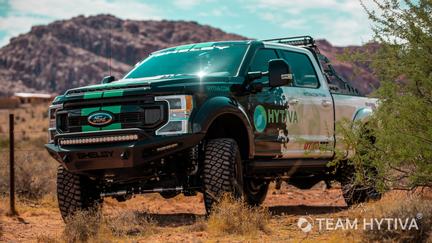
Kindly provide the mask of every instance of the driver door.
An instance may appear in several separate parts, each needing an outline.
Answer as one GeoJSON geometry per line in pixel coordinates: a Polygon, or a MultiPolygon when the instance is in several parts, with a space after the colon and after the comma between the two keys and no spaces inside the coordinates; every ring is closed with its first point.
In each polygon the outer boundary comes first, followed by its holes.
{"type": "MultiPolygon", "coordinates": [[[[299,144],[294,145],[295,141],[290,141],[290,137],[294,137],[300,135],[295,133],[298,129],[294,130],[293,127],[299,123],[299,117],[295,110],[291,109],[287,99],[285,87],[270,88],[268,84],[268,77],[264,77],[253,82],[258,82],[265,83],[262,91],[255,94],[249,95],[248,106],[251,121],[254,123],[255,147],[255,155],[265,157],[284,158],[300,146],[299,144]]],[[[251,63],[248,71],[251,72],[259,71],[263,72],[268,71],[268,61],[280,58],[276,50],[272,49],[262,48],[257,51],[251,63]]]]}

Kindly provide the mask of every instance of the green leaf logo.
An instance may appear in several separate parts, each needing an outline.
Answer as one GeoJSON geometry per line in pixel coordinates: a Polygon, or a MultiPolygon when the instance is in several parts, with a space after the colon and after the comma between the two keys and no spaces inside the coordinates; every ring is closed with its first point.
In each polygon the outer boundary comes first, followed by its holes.
{"type": "Polygon", "coordinates": [[[257,132],[262,132],[265,130],[267,123],[267,117],[265,108],[261,105],[257,105],[254,112],[254,122],[255,128],[257,132]]]}

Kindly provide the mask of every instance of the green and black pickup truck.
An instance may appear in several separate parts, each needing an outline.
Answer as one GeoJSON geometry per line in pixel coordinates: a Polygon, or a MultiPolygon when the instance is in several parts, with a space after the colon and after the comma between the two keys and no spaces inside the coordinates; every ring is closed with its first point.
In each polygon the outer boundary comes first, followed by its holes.
{"type": "MultiPolygon", "coordinates": [[[[60,163],[57,180],[58,201],[62,216],[66,217],[76,210],[86,209],[102,203],[104,197],[113,197],[120,201],[126,200],[137,194],[157,192],[165,198],[170,198],[182,193],[190,197],[203,192],[207,212],[223,193],[231,193],[252,205],[258,205],[264,201],[270,181],[285,181],[300,188],[309,188],[320,181],[340,180],[347,204],[366,200],[377,193],[366,193],[353,184],[354,169],[350,166],[342,166],[340,173],[332,174],[326,165],[335,155],[336,148],[344,149],[335,133],[335,123],[342,119],[366,121],[377,105],[377,100],[360,96],[358,92],[336,74],[328,60],[319,51],[310,36],[259,41],[255,40],[212,42],[184,45],[155,52],[139,63],[119,81],[110,76],[105,77],[101,84],[72,89],[57,97],[49,109],[50,124],[49,128],[50,140],[46,147],[49,153],[60,163]]],[[[345,151],[348,160],[353,151],[345,151]]]]}

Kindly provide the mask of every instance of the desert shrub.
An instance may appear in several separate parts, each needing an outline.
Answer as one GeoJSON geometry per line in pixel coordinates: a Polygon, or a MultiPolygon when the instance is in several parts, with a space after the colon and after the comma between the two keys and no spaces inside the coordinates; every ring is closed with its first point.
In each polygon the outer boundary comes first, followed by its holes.
{"type": "Polygon", "coordinates": [[[153,233],[157,231],[155,224],[147,215],[143,214],[133,211],[126,211],[128,212],[120,211],[116,211],[113,215],[105,219],[105,223],[114,236],[126,236],[145,235],[153,233]]]}
{"type": "Polygon", "coordinates": [[[35,152],[18,153],[16,160],[16,188],[18,195],[31,199],[39,199],[46,195],[55,192],[55,183],[57,164],[55,161],[53,161],[45,151],[33,151],[35,152]]]}
{"type": "Polygon", "coordinates": [[[63,237],[65,241],[70,242],[86,242],[90,239],[97,236],[101,228],[101,224],[102,216],[100,212],[96,211],[79,211],[71,215],[68,219],[67,217],[65,228],[63,233],[63,237]]]}
{"type": "Polygon", "coordinates": [[[101,212],[89,210],[91,211],[79,211],[67,219],[63,235],[63,240],[67,242],[116,242],[120,239],[124,239],[124,237],[135,236],[142,236],[158,232],[155,223],[145,214],[133,211],[115,211],[109,216],[103,216],[101,212]]]}
{"type": "Polygon", "coordinates": [[[379,230],[376,228],[366,230],[363,234],[364,241],[389,242],[429,242],[432,238],[432,202],[429,200],[424,200],[417,198],[417,199],[402,201],[397,201],[387,204],[378,210],[378,214],[373,217],[383,218],[401,219],[404,224],[406,219],[410,219],[409,222],[413,219],[417,221],[418,230],[414,228],[404,230],[399,226],[396,230],[393,222],[384,221],[379,230]]]}
{"type": "MultiPolygon", "coordinates": [[[[44,150],[40,151],[17,151],[15,155],[15,182],[16,192],[18,196],[30,199],[39,199],[48,194],[54,193],[55,189],[55,183],[57,163],[52,159],[49,156],[44,150]]],[[[6,169],[0,170],[0,193],[4,195],[8,193],[9,189],[9,157],[4,154],[0,158],[0,164],[1,168],[8,168],[6,169]]]]}
{"type": "Polygon", "coordinates": [[[270,214],[265,208],[251,207],[247,205],[242,201],[236,200],[229,196],[224,196],[220,202],[214,206],[208,220],[208,230],[213,233],[220,234],[254,235],[260,232],[269,233],[268,225],[270,218],[270,214]]]}

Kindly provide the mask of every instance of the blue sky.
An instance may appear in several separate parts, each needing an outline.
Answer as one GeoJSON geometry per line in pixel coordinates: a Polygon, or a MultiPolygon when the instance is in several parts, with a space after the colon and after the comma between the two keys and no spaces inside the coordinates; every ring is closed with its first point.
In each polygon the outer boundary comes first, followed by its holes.
{"type": "Polygon", "coordinates": [[[225,31],[259,39],[309,34],[317,38],[324,38],[337,45],[361,44],[368,41],[372,35],[370,23],[360,4],[359,0],[229,0],[225,1],[209,0],[159,0],[155,1],[143,0],[40,0],[36,1],[20,0],[0,0],[0,46],[4,46],[9,42],[9,38],[28,32],[33,25],[46,24],[56,20],[69,18],[82,14],[87,16],[103,13],[109,13],[124,19],[145,20],[149,19],[158,20],[164,19],[175,20],[190,20],[220,28],[225,31]]]}

